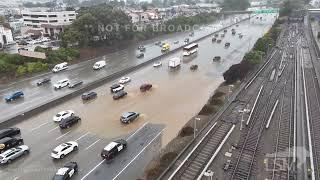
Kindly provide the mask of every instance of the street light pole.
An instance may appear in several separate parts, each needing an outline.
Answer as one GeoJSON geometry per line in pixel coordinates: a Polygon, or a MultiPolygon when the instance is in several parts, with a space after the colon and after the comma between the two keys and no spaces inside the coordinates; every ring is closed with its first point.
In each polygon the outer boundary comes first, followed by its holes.
{"type": "Polygon", "coordinates": [[[196,121],[200,121],[202,119],[198,118],[195,118],[194,121],[194,138],[195,140],[197,128],[196,125],[196,121]]]}

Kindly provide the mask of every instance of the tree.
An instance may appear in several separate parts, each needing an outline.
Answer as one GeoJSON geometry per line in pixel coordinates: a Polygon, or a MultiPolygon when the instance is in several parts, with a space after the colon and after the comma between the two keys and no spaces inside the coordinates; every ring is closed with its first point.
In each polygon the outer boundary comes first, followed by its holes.
{"type": "Polygon", "coordinates": [[[246,10],[250,5],[249,1],[247,0],[224,0],[224,1],[222,5],[223,9],[226,10],[246,10]]]}
{"type": "Polygon", "coordinates": [[[68,5],[66,6],[73,7],[79,4],[79,0],[63,0],[64,3],[68,5]]]}
{"type": "Polygon", "coordinates": [[[0,16],[0,25],[4,24],[5,22],[5,17],[4,16],[0,16]]]}

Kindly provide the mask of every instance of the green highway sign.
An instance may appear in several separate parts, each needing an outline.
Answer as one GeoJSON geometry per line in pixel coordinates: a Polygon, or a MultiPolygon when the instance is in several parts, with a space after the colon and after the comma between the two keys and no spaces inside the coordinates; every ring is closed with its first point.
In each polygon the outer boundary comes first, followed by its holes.
{"type": "Polygon", "coordinates": [[[254,13],[258,14],[271,13],[278,13],[279,11],[279,9],[259,9],[261,10],[257,10],[252,13],[254,13]]]}

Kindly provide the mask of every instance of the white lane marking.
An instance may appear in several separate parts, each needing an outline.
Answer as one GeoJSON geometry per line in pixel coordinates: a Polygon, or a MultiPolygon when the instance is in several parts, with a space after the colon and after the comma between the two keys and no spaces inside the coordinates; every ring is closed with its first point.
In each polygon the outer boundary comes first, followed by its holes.
{"type": "Polygon", "coordinates": [[[150,122],[147,122],[145,123],[132,134],[128,137],[126,141],[128,141],[130,139],[139,131],[146,125],[150,122]]]}
{"type": "Polygon", "coordinates": [[[17,180],[21,177],[17,176],[19,177],[16,177],[12,180],[17,180]]]}
{"type": "Polygon", "coordinates": [[[49,123],[50,123],[50,121],[42,124],[41,124],[38,126],[30,130],[33,131],[40,128],[41,127],[49,123]]]}
{"type": "Polygon", "coordinates": [[[89,134],[91,132],[88,132],[84,134],[77,139],[73,141],[77,141],[89,134]]]}
{"type": "Polygon", "coordinates": [[[165,130],[164,129],[161,131],[148,143],[136,156],[123,168],[112,180],[115,180],[128,166],[142,153],[155,139],[161,134],[163,134],[161,133],[165,130]]]}
{"type": "Polygon", "coordinates": [[[105,159],[103,160],[92,169],[84,176],[80,179],[83,180],[92,172],[99,166],[106,161],[105,159]]]}
{"type": "Polygon", "coordinates": [[[97,140],[90,145],[86,148],[84,149],[87,150],[93,146],[95,144],[101,140],[102,139],[99,139],[97,140]]]}
{"type": "Polygon", "coordinates": [[[60,127],[58,126],[48,131],[49,132],[51,132],[60,127]]]}
{"type": "Polygon", "coordinates": [[[67,132],[68,133],[63,134],[60,136],[55,139],[57,140],[63,137],[71,132],[71,130],[67,132]]]}

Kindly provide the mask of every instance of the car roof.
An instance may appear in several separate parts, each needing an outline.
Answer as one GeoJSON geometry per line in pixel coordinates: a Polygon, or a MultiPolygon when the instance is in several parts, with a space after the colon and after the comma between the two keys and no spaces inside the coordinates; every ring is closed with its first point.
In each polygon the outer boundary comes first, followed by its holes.
{"type": "Polygon", "coordinates": [[[110,142],[107,146],[105,146],[104,150],[109,151],[117,145],[119,144],[119,143],[112,141],[114,142],[110,142]]]}
{"type": "Polygon", "coordinates": [[[69,146],[65,143],[64,143],[62,144],[61,144],[55,148],[53,149],[56,151],[61,151],[64,147],[69,146]]]}
{"type": "Polygon", "coordinates": [[[6,129],[1,129],[0,132],[1,133],[13,130],[16,128],[4,128],[6,129]]]}
{"type": "Polygon", "coordinates": [[[135,112],[126,112],[122,114],[123,117],[127,117],[133,114],[135,114],[135,112]]]}
{"type": "Polygon", "coordinates": [[[69,169],[68,167],[64,167],[59,169],[58,170],[56,174],[57,175],[65,175],[69,169]]]}

